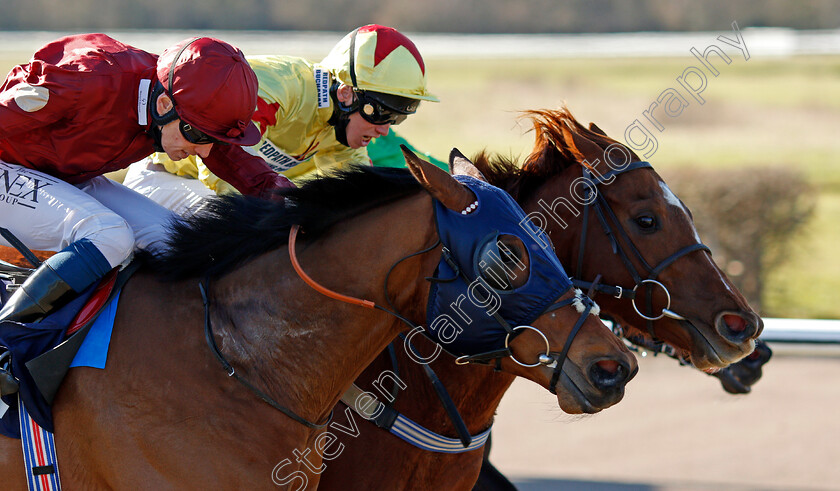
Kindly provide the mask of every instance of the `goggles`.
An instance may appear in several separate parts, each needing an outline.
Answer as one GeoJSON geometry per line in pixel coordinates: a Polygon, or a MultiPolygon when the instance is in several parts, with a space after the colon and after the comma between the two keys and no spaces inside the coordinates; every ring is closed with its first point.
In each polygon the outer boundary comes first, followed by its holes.
{"type": "MultiPolygon", "coordinates": [[[[355,94],[358,99],[359,112],[363,119],[372,124],[377,125],[382,125],[386,124],[397,125],[403,122],[407,116],[415,112],[420,101],[411,99],[399,98],[410,102],[403,104],[401,109],[395,109],[389,106],[386,101],[380,100],[386,98],[384,94],[378,97],[368,92],[361,90],[354,90],[355,94]]],[[[397,99],[398,97],[392,95],[391,99],[397,99]]]]}
{"type": "Polygon", "coordinates": [[[204,133],[182,119],[179,119],[179,128],[182,135],[187,141],[193,144],[203,145],[204,144],[222,144],[224,143],[204,133]]]}

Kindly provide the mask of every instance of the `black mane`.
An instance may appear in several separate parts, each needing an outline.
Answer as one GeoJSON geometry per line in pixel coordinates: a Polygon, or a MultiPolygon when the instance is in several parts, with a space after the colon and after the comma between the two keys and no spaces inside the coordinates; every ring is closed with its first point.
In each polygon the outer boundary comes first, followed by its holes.
{"type": "Polygon", "coordinates": [[[300,224],[310,239],[316,237],[337,222],[418,191],[422,188],[406,169],[376,168],[365,166],[354,166],[350,170],[337,172],[326,177],[311,180],[301,187],[282,191],[285,203],[238,195],[221,196],[212,199],[199,214],[188,219],[175,221],[171,224],[171,235],[168,241],[169,249],[163,256],[145,258],[147,264],[156,272],[169,279],[180,279],[205,275],[218,276],[253,258],[287,243],[291,225],[300,224]]]}

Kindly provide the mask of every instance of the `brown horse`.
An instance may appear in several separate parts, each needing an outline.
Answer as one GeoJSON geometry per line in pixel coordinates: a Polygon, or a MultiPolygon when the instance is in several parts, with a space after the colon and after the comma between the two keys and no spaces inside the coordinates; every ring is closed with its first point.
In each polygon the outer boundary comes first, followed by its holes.
{"type": "MultiPolygon", "coordinates": [[[[354,435],[360,424],[350,411],[337,410],[327,430],[313,427],[327,421],[342,392],[405,326],[380,306],[387,305],[404,318],[425,322],[429,282],[441,258],[432,197],[451,210],[467,210],[479,194],[437,168],[408,154],[409,168],[421,187],[403,171],[361,170],[317,181],[299,190],[286,191],[286,206],[241,198],[216,200],[209,213],[180,228],[173,242],[174,252],[162,261],[180,281],[164,282],[147,270],[136,274],[123,289],[109,350],[107,369],[75,368],[70,371],[53,405],[60,476],[67,489],[255,489],[282,486],[315,488],[318,478],[301,471],[320,468],[343,451],[342,435],[354,435]],[[290,265],[290,249],[296,249],[300,264],[310,280],[323,283],[321,292],[307,286],[290,265]],[[368,299],[380,307],[374,310],[321,295],[330,291],[368,299]],[[238,382],[244,380],[262,390],[266,399],[308,423],[303,425],[265,403],[238,382]],[[284,243],[292,224],[300,224],[304,233],[297,245],[284,243]],[[208,344],[215,345],[233,369],[223,371],[208,344]],[[200,278],[214,278],[202,283],[209,300],[205,308],[199,288],[200,278]],[[205,341],[205,314],[216,332],[205,341]]],[[[514,356],[528,362],[560,351],[575,326],[578,330],[567,356],[557,394],[559,406],[568,412],[595,411],[620,401],[625,383],[637,369],[632,353],[593,315],[579,314],[581,300],[541,315],[528,330],[509,343],[514,356]],[[576,376],[566,370],[576,366],[576,376]]],[[[0,468],[4,489],[25,489],[19,441],[0,437],[0,468]]],[[[521,270],[504,302],[515,300],[533,265],[533,239],[503,236],[505,249],[516,258],[521,270]]],[[[505,357],[500,367],[511,376],[520,375],[551,389],[554,371],[543,363],[528,369],[505,357]]],[[[576,297],[570,288],[558,298],[560,303],[576,297]]],[[[469,163],[459,159],[454,165],[475,174],[469,163]]]]}
{"type": "MultiPolygon", "coordinates": [[[[571,271],[576,278],[592,281],[599,275],[620,273],[608,281],[602,278],[600,284],[621,286],[622,295],[599,295],[605,310],[627,327],[660,339],[676,349],[678,354],[698,368],[712,370],[729,365],[751,354],[764,323],[717,265],[698,236],[689,210],[671,191],[658,174],[648,166],[637,166],[640,160],[634,153],[607,136],[593,124],[586,129],[565,109],[559,112],[535,111],[530,113],[536,120],[537,146],[523,168],[523,174],[548,177],[551,159],[597,164],[591,174],[604,177],[597,189],[603,202],[594,201],[601,207],[591,213],[586,229],[587,240],[562,227],[562,220],[571,222],[578,217],[557,204],[551,211],[560,211],[546,226],[563,264],[580,264],[571,271]],[[543,145],[562,134],[566,145],[543,145]],[[608,230],[594,217],[600,213],[610,225],[608,230]],[[635,301],[629,301],[625,293],[635,289],[635,301]],[[607,240],[595,240],[606,232],[607,240]],[[638,329],[646,323],[650,324],[646,330],[638,329]],[[613,258],[614,264],[604,263],[613,258]]],[[[498,173],[487,171],[490,181],[511,192],[527,212],[541,211],[550,217],[543,204],[555,203],[561,189],[574,190],[576,176],[556,176],[536,190],[542,178],[514,178],[501,164],[498,173]]]]}
{"type": "MultiPolygon", "coordinates": [[[[582,127],[567,110],[531,112],[536,133],[536,147],[522,166],[500,159],[492,162],[480,155],[475,164],[490,182],[507,190],[548,233],[562,263],[578,278],[614,287],[604,291],[616,292],[615,286],[622,285],[622,299],[600,293],[601,311],[623,322],[630,321],[641,327],[636,334],[648,334],[643,316],[658,317],[645,307],[645,288],[636,288],[635,305],[627,297],[641,279],[650,278],[649,271],[663,264],[655,280],[664,285],[653,292],[652,305],[660,309],[667,307],[674,317],[662,316],[652,322],[654,335],[679,349],[679,354],[702,368],[725,366],[750,353],[763,324],[701,246],[688,211],[651,168],[640,163],[638,157],[592,125],[593,130],[582,127]],[[573,212],[560,204],[567,203],[583,208],[572,196],[573,191],[585,195],[575,184],[589,165],[591,175],[608,177],[612,168],[606,162],[612,154],[628,156],[613,179],[596,187],[617,220],[606,235],[595,210],[573,212]],[[669,291],[670,305],[665,304],[664,287],[669,291]]],[[[350,447],[322,473],[320,490],[391,489],[434,490],[441,489],[471,489],[482,466],[482,449],[461,453],[439,453],[422,450],[373,425],[366,423],[350,447]]],[[[437,360],[431,365],[448,390],[473,436],[490,428],[496,408],[514,378],[484,366],[457,367],[451,358],[437,360]]],[[[398,372],[407,389],[398,391],[394,408],[406,417],[436,433],[454,438],[453,428],[425,374],[401,355],[398,372]]],[[[375,375],[393,367],[388,355],[381,355],[356,382],[367,389],[375,375]]],[[[602,208],[606,221],[610,212],[602,208]]]]}

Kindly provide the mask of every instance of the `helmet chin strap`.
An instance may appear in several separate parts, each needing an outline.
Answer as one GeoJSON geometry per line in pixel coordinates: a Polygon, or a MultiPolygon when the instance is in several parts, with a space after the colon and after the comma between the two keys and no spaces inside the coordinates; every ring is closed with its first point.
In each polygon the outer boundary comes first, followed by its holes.
{"type": "Polygon", "coordinates": [[[154,150],[156,152],[165,152],[165,151],[162,145],[162,135],[161,128],[153,124],[149,129],[148,134],[152,137],[154,150]]]}
{"type": "Polygon", "coordinates": [[[327,123],[334,126],[337,141],[345,146],[349,146],[346,131],[351,115],[359,110],[360,106],[358,98],[354,98],[353,102],[349,106],[338,100],[337,91],[340,85],[339,81],[333,81],[330,90],[330,96],[333,102],[334,108],[333,113],[327,123]]]}
{"type": "MultiPolygon", "coordinates": [[[[356,96],[349,106],[338,100],[337,91],[340,85],[338,81],[334,80],[330,88],[330,96],[334,103],[334,111],[328,123],[335,127],[336,139],[343,145],[349,147],[346,131],[349,121],[350,115],[360,110],[360,101],[356,96]]],[[[356,79],[355,66],[355,43],[357,34],[359,30],[358,27],[351,35],[349,53],[349,67],[352,86],[354,90],[358,87],[356,79]]]]}
{"type": "Polygon", "coordinates": [[[149,133],[154,141],[154,148],[156,152],[163,152],[162,141],[162,132],[161,128],[167,124],[179,118],[179,116],[175,110],[174,103],[169,111],[162,115],[159,115],[157,109],[157,100],[160,95],[165,93],[163,85],[158,81],[153,88],[150,97],[151,102],[149,110],[152,122],[150,126],[149,133]]]}

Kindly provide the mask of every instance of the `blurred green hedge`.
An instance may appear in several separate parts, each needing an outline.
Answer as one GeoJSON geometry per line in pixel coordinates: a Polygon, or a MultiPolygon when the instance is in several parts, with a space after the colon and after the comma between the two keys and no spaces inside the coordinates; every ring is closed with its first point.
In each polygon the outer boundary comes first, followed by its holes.
{"type": "Polygon", "coordinates": [[[714,260],[727,274],[756,310],[762,313],[764,286],[769,275],[790,257],[793,238],[814,215],[818,190],[800,173],[784,167],[753,166],[730,170],[688,169],[673,170],[667,173],[666,180],[671,188],[691,210],[701,239],[712,249],[714,260]]]}

